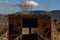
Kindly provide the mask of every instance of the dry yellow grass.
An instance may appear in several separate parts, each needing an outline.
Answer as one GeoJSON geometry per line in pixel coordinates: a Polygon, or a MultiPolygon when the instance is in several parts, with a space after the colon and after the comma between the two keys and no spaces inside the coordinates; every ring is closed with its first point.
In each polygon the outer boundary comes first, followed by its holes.
{"type": "Polygon", "coordinates": [[[53,22],[51,25],[51,40],[60,40],[60,34],[56,29],[56,24],[55,26],[53,22]]]}

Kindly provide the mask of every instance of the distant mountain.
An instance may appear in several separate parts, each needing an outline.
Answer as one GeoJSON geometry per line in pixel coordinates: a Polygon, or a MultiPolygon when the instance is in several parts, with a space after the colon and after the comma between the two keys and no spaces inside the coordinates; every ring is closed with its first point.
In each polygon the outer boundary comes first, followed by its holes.
{"type": "Polygon", "coordinates": [[[60,17],[60,10],[53,10],[55,11],[50,11],[50,13],[52,13],[54,19],[58,17],[59,19],[60,17]]]}
{"type": "MultiPolygon", "coordinates": [[[[52,18],[56,19],[57,17],[60,18],[60,10],[56,10],[48,12],[52,15],[52,18]]],[[[48,11],[33,11],[33,13],[37,14],[37,15],[46,13],[48,11]]]]}
{"type": "MultiPolygon", "coordinates": [[[[53,15],[52,16],[54,19],[58,17],[59,19],[60,17],[60,10],[55,10],[48,12],[53,15]]],[[[33,13],[36,15],[38,15],[46,13],[47,11],[40,10],[36,10],[34,11],[30,11],[31,15],[33,13]]],[[[15,12],[17,13],[11,13],[14,14],[20,15],[22,13],[20,12],[15,12]]],[[[4,18],[8,17],[6,16],[8,15],[4,15],[4,18]]],[[[10,14],[9,13],[9,15],[10,15],[10,14]]]]}
{"type": "MultiPolygon", "coordinates": [[[[49,12],[52,16],[52,18],[56,19],[57,17],[60,18],[60,10],[52,10],[54,11],[49,11],[49,12]]],[[[36,15],[37,13],[37,15],[46,13],[48,11],[33,11],[36,15]]]]}
{"type": "Polygon", "coordinates": [[[4,23],[8,22],[8,16],[6,15],[1,15],[0,13],[0,22],[1,24],[4,23]]]}

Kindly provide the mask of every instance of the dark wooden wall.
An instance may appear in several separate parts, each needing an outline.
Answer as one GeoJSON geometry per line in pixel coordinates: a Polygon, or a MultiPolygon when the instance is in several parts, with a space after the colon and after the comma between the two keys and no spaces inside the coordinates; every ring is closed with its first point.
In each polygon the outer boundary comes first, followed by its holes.
{"type": "Polygon", "coordinates": [[[9,16],[9,40],[13,40],[17,37],[22,34],[22,29],[21,24],[21,20],[20,16],[16,16],[12,15],[13,16],[9,16]]]}
{"type": "MultiPolygon", "coordinates": [[[[30,16],[26,15],[25,16],[17,15],[8,15],[9,21],[9,40],[13,40],[20,35],[22,35],[22,27],[23,29],[22,25],[23,27],[22,23],[22,19],[25,18],[37,18],[38,22],[37,20],[38,24],[37,30],[38,32],[36,33],[40,36],[41,35],[48,39],[51,39],[51,17],[48,15],[43,15],[45,16],[40,15],[36,16],[37,15],[28,15],[30,16]]],[[[39,40],[40,40],[40,39],[39,38],[39,40]]]]}

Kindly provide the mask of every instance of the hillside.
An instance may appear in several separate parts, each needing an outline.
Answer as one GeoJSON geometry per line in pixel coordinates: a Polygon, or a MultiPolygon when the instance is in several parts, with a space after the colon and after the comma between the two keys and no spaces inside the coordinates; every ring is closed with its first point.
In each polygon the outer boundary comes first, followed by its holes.
{"type": "Polygon", "coordinates": [[[60,10],[56,10],[49,12],[52,13],[54,19],[58,17],[59,19],[60,17],[60,10]]]}

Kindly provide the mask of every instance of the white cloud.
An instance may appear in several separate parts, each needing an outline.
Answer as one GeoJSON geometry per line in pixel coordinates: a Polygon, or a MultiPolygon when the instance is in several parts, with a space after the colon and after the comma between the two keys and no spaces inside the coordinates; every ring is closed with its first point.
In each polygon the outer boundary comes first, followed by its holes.
{"type": "Polygon", "coordinates": [[[24,6],[24,5],[31,6],[38,6],[38,3],[33,1],[29,1],[25,2],[22,2],[21,4],[21,2],[17,4],[21,6],[21,5],[24,6]]]}
{"type": "Polygon", "coordinates": [[[34,6],[38,6],[38,3],[33,1],[27,1],[26,4],[29,5],[34,6]]]}

